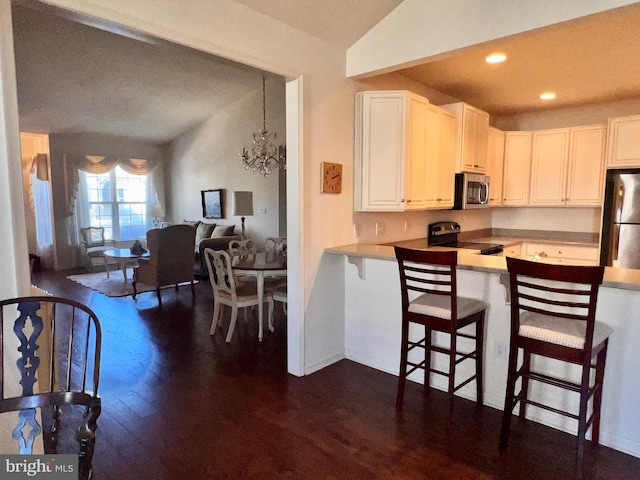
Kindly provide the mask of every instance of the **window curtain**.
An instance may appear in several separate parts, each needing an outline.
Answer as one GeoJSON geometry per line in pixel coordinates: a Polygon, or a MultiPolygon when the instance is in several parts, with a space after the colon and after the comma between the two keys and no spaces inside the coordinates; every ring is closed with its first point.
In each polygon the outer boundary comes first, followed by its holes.
{"type": "Polygon", "coordinates": [[[160,162],[156,160],[128,158],[124,159],[112,155],[106,156],[76,155],[66,154],[63,157],[65,181],[65,191],[66,211],[69,216],[74,215],[75,207],[76,206],[80,182],[79,170],[96,174],[105,173],[118,166],[129,173],[137,175],[145,175],[153,172],[152,179],[152,183],[156,186],[152,199],[158,194],[158,190],[157,186],[161,185],[161,169],[159,168],[160,162]]]}
{"type": "Polygon", "coordinates": [[[42,266],[49,269],[53,268],[54,258],[52,213],[51,192],[49,178],[49,163],[47,154],[39,153],[33,159],[30,169],[30,175],[31,207],[35,214],[37,245],[37,254],[40,258],[42,266]]]}
{"type": "MultiPolygon", "coordinates": [[[[154,204],[155,200],[164,198],[163,177],[161,162],[156,160],[129,158],[124,159],[114,155],[100,156],[63,154],[63,164],[66,210],[67,214],[66,225],[66,239],[69,245],[75,246],[73,256],[75,265],[79,266],[83,264],[84,257],[81,246],[80,228],[89,224],[89,217],[85,195],[86,189],[81,180],[80,170],[90,173],[105,173],[118,166],[122,168],[129,173],[139,175],[149,175],[147,198],[148,205],[154,204]]],[[[151,219],[148,219],[150,229],[151,219]]]]}

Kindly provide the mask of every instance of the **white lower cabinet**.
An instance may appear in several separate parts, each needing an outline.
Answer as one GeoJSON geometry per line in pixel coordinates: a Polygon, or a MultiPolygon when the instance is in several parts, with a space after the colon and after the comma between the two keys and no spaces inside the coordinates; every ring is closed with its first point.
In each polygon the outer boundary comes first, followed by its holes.
{"type": "Polygon", "coordinates": [[[548,261],[548,262],[571,265],[597,265],[599,262],[599,251],[597,247],[578,245],[560,244],[540,243],[528,242],[523,245],[524,255],[521,257],[529,260],[548,261]]]}
{"type": "Polygon", "coordinates": [[[502,256],[509,257],[520,258],[522,253],[522,245],[523,244],[519,243],[514,245],[504,246],[503,253],[502,251],[502,256]]]}

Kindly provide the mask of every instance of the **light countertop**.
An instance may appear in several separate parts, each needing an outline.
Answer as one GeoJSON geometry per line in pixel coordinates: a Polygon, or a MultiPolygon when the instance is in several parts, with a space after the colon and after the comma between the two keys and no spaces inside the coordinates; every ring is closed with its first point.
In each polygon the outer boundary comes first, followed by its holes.
{"type": "MultiPolygon", "coordinates": [[[[507,272],[505,256],[497,255],[480,255],[477,250],[451,248],[447,247],[426,247],[416,245],[417,248],[444,251],[453,250],[458,251],[458,267],[462,269],[501,274],[507,272]]],[[[396,261],[393,245],[359,244],[350,244],[325,249],[325,253],[357,257],[396,261]]],[[[603,287],[615,288],[640,291],[640,270],[605,267],[603,287]]],[[[474,240],[491,243],[501,243],[506,246],[511,245],[505,241],[505,237],[488,237],[474,240]]],[[[592,246],[594,244],[576,242],[575,244],[592,246]]],[[[513,244],[527,240],[519,237],[513,244]]],[[[536,239],[536,243],[542,243],[543,241],[536,239]]],[[[548,239],[547,243],[557,243],[548,239]]]]}

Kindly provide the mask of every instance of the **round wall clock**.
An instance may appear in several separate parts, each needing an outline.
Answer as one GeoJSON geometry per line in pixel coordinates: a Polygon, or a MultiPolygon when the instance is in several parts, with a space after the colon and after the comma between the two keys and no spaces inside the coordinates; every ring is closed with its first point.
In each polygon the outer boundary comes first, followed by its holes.
{"type": "Polygon", "coordinates": [[[326,162],[322,162],[322,185],[321,192],[326,193],[341,193],[342,183],[342,164],[326,162]]]}

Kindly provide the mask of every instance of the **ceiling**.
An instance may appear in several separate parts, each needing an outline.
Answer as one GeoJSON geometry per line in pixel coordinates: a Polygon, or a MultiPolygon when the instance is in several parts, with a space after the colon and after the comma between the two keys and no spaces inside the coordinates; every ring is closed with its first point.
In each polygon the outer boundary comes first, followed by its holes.
{"type": "Polygon", "coordinates": [[[600,103],[640,97],[640,2],[631,6],[617,9],[470,48],[440,60],[399,71],[399,73],[441,92],[464,101],[497,116],[514,114],[548,109],[600,103]],[[504,64],[490,65],[483,61],[487,55],[496,51],[504,52],[508,58],[504,64]],[[538,98],[544,91],[554,91],[558,96],[553,102],[545,103],[538,98]]]}
{"type": "MultiPolygon", "coordinates": [[[[261,86],[261,71],[187,48],[162,42],[141,42],[28,8],[15,6],[14,11],[14,36],[21,130],[36,133],[89,132],[141,138],[161,143],[170,141],[261,86]]],[[[433,62],[398,71],[403,75],[441,92],[481,108],[496,116],[640,97],[640,28],[640,8],[638,4],[462,50],[433,62]],[[483,61],[486,54],[498,50],[506,53],[509,59],[503,65],[489,66],[483,61]],[[542,103],[537,96],[544,90],[554,90],[559,97],[551,104],[542,103]]],[[[399,4],[402,0],[366,0],[366,9],[361,0],[234,0],[244,5],[341,48],[347,49],[399,4]]]]}
{"type": "Polygon", "coordinates": [[[262,88],[261,71],[177,45],[138,41],[27,8],[14,7],[13,15],[20,131],[36,133],[92,133],[139,138],[159,143],[169,142],[251,92],[262,88]]]}

